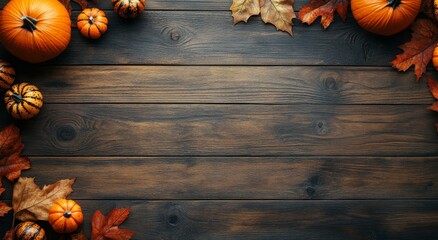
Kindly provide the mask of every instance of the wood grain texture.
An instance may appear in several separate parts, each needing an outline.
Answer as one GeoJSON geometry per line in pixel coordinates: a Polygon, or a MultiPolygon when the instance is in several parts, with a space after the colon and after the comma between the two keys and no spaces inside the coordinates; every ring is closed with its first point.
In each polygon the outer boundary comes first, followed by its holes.
{"type": "Polygon", "coordinates": [[[35,119],[20,124],[23,134],[23,140],[26,145],[25,154],[32,155],[110,155],[175,156],[179,155],[192,156],[212,155],[217,156],[328,155],[401,156],[425,156],[438,154],[435,124],[437,114],[420,105],[353,105],[349,106],[335,105],[246,105],[151,104],[46,104],[41,114],[35,119]]]}
{"type": "MultiPolygon", "coordinates": [[[[63,178],[77,178],[74,187],[75,192],[69,196],[74,199],[232,199],[400,199],[438,199],[438,173],[438,157],[388,158],[358,157],[298,157],[290,158],[278,157],[214,158],[200,157],[143,158],[137,157],[32,157],[32,169],[24,172],[24,176],[36,177],[36,182],[40,185],[49,184],[63,178]]],[[[2,198],[11,199],[11,192],[7,191],[2,198]]],[[[5,180],[5,187],[12,189],[5,180]]]]}
{"type": "MultiPolygon", "coordinates": [[[[89,235],[91,231],[89,222],[94,211],[98,209],[107,214],[113,207],[132,207],[132,212],[128,219],[121,227],[130,229],[135,231],[134,240],[154,239],[270,239],[306,239],[351,240],[387,239],[410,240],[414,239],[435,240],[438,233],[438,201],[432,201],[116,201],[112,200],[100,201],[78,200],[84,212],[85,218],[84,231],[89,235]]],[[[10,226],[10,219],[4,217],[0,222],[0,226],[10,226]]],[[[1,227],[0,234],[6,230],[1,227]]]]}
{"type": "MultiPolygon", "coordinates": [[[[231,0],[169,0],[154,0],[150,1],[147,1],[146,10],[193,10],[198,11],[202,10],[207,11],[228,11],[231,5],[231,0]]],[[[97,5],[89,2],[89,6],[98,7],[104,10],[113,10],[110,0],[100,0],[97,5]]],[[[298,11],[303,6],[309,2],[306,0],[295,0],[294,7],[295,11],[298,11]]],[[[0,1],[0,10],[4,7],[9,0],[0,1]]],[[[72,4],[73,9],[78,9],[80,8],[77,4],[72,4]]]]}
{"type": "MultiPolygon", "coordinates": [[[[346,105],[351,104],[431,104],[433,100],[424,81],[419,84],[415,84],[413,74],[402,74],[385,67],[326,67],[294,66],[280,67],[187,66],[86,66],[34,67],[17,65],[17,78],[24,81],[31,79],[40,89],[44,93],[45,103],[243,103],[272,104],[297,104],[301,103],[346,105]]],[[[431,70],[430,75],[435,75],[431,70]]]]}
{"type": "MultiPolygon", "coordinates": [[[[135,21],[127,22],[121,19],[112,12],[108,12],[109,28],[106,34],[97,41],[90,41],[80,36],[77,29],[73,29],[71,42],[67,49],[60,57],[47,63],[56,65],[71,64],[157,64],[168,65],[172,64],[183,65],[347,65],[390,66],[390,61],[394,59],[396,53],[400,52],[397,47],[406,40],[408,36],[407,32],[387,38],[375,36],[362,30],[352,18],[348,18],[345,24],[338,19],[330,26],[330,30],[323,32],[320,25],[309,26],[297,23],[294,29],[295,35],[291,37],[283,32],[275,31],[275,26],[264,24],[260,19],[250,20],[248,24],[240,24],[233,26],[230,12],[160,11],[150,11],[135,21]]],[[[0,57],[13,62],[18,62],[1,47],[0,57]]]]}

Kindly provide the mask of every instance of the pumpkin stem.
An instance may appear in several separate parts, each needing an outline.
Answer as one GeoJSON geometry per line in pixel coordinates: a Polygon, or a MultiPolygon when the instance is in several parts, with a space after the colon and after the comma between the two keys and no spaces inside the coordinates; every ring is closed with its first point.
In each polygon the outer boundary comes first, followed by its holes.
{"type": "Polygon", "coordinates": [[[20,103],[22,100],[22,96],[21,95],[13,94],[12,93],[11,97],[16,103],[20,103]]]}
{"type": "Polygon", "coordinates": [[[34,18],[27,16],[22,16],[21,19],[23,22],[22,28],[24,28],[31,32],[32,32],[37,29],[36,23],[37,25],[38,21],[38,20],[34,18]]]}
{"type": "Polygon", "coordinates": [[[66,210],[63,215],[65,218],[70,218],[72,214],[71,211],[67,210],[66,210]]]}
{"type": "Polygon", "coordinates": [[[401,0],[388,0],[388,2],[387,6],[389,6],[393,8],[394,9],[399,6],[399,5],[401,2],[401,0]]]}
{"type": "Polygon", "coordinates": [[[88,20],[89,24],[94,24],[95,20],[94,20],[93,16],[90,16],[88,20]]]}

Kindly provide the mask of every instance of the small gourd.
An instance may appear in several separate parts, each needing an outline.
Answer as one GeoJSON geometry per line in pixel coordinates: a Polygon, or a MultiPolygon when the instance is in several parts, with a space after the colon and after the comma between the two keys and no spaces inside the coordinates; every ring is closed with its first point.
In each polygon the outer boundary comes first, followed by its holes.
{"type": "Polygon", "coordinates": [[[4,101],[6,104],[6,108],[13,118],[18,119],[29,119],[37,115],[40,111],[43,105],[43,96],[37,87],[28,83],[21,83],[12,86],[10,90],[5,93],[4,101]]]}
{"type": "Polygon", "coordinates": [[[101,37],[107,30],[108,26],[108,20],[105,13],[101,10],[97,8],[86,8],[78,15],[77,22],[77,26],[82,36],[91,39],[97,39],[101,37]]]}
{"type": "Polygon", "coordinates": [[[27,222],[23,222],[16,226],[15,231],[16,240],[46,240],[46,235],[44,229],[40,226],[34,222],[26,221],[27,222]]]}
{"type": "Polygon", "coordinates": [[[72,200],[62,199],[57,202],[50,207],[49,211],[49,215],[48,220],[54,231],[58,233],[71,233],[76,231],[83,222],[83,214],[80,206],[76,202],[72,200]]]}
{"type": "Polygon", "coordinates": [[[132,19],[137,17],[142,13],[145,8],[146,4],[146,0],[111,0],[112,4],[114,8],[114,12],[118,14],[121,17],[127,19],[132,19]]]}
{"type": "Polygon", "coordinates": [[[432,59],[433,65],[436,71],[437,70],[438,72],[438,43],[437,43],[434,49],[433,53],[433,57],[432,59]]]}
{"type": "Polygon", "coordinates": [[[10,88],[15,80],[15,71],[11,64],[4,60],[0,59],[0,89],[7,90],[10,88]]]}

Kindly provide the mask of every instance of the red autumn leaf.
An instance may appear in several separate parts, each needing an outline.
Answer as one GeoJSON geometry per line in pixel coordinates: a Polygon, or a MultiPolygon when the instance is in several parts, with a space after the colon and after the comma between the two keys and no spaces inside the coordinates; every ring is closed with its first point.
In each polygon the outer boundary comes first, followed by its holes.
{"type": "Polygon", "coordinates": [[[115,208],[109,213],[106,218],[99,210],[95,212],[92,218],[92,240],[104,240],[108,239],[115,240],[128,240],[132,238],[134,232],[126,229],[121,229],[117,228],[128,218],[130,212],[130,208],[115,208]]]}
{"type": "Polygon", "coordinates": [[[438,102],[434,102],[433,105],[429,106],[428,109],[438,112],[438,102]]]}
{"type": "MultiPolygon", "coordinates": [[[[6,205],[5,203],[1,202],[0,203],[0,217],[2,217],[8,213],[12,208],[6,205]]],[[[2,184],[0,180],[0,195],[6,190],[3,188],[1,188],[2,184]]]]}
{"type": "Polygon", "coordinates": [[[416,80],[418,81],[426,70],[428,64],[432,58],[435,46],[438,41],[438,28],[431,20],[427,19],[418,19],[412,24],[410,28],[412,31],[412,39],[399,47],[403,50],[403,53],[396,56],[396,57],[392,62],[392,66],[400,71],[405,71],[409,69],[412,65],[415,65],[415,70],[416,80]]]}
{"type": "Polygon", "coordinates": [[[30,168],[30,161],[28,158],[20,156],[20,154],[24,148],[24,144],[22,144],[21,138],[19,130],[15,125],[11,124],[0,132],[0,182],[3,176],[4,176],[11,181],[21,176],[21,170],[28,169],[30,168]]]}
{"type": "Polygon", "coordinates": [[[87,8],[88,3],[87,0],[74,0],[72,1],[76,3],[83,9],[87,8]]]}
{"type": "Polygon", "coordinates": [[[299,12],[298,18],[304,23],[311,25],[317,18],[321,16],[321,24],[326,30],[333,21],[335,11],[340,15],[343,21],[345,21],[347,16],[348,9],[349,3],[350,5],[350,0],[311,0],[309,4],[303,7],[299,12]]]}
{"type": "Polygon", "coordinates": [[[85,236],[83,232],[79,232],[81,233],[73,234],[71,236],[71,240],[87,240],[89,239],[85,236]]]}
{"type": "Polygon", "coordinates": [[[3,240],[15,240],[15,229],[14,228],[10,229],[10,230],[6,232],[5,237],[4,235],[3,240]]]}
{"type": "Polygon", "coordinates": [[[426,75],[427,85],[428,83],[429,89],[431,93],[435,99],[438,99],[438,81],[435,80],[430,77],[431,76],[426,75]]]}

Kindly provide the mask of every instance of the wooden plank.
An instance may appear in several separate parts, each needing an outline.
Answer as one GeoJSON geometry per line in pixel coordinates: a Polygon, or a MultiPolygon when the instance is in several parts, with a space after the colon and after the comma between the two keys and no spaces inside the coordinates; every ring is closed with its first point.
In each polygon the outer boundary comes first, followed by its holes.
{"type": "MultiPolygon", "coordinates": [[[[272,239],[326,239],[330,240],[349,239],[365,240],[374,239],[388,239],[409,240],[414,239],[435,240],[438,233],[438,201],[432,201],[116,201],[112,200],[102,201],[78,200],[85,214],[84,231],[89,235],[91,231],[90,220],[93,213],[97,209],[106,214],[114,207],[131,207],[132,211],[128,219],[121,227],[130,229],[136,232],[134,239],[272,239]]],[[[1,218],[0,226],[10,226],[10,218],[1,218]]],[[[1,227],[0,234],[4,233],[5,229],[1,227]]],[[[52,234],[48,239],[56,239],[52,234]]]]}
{"type": "MultiPolygon", "coordinates": [[[[438,154],[435,124],[437,114],[420,105],[291,105],[252,105],[178,104],[174,105],[160,104],[46,104],[40,116],[33,120],[20,123],[23,133],[23,138],[26,145],[25,154],[32,155],[78,155],[107,156],[111,155],[172,156],[182,155],[189,156],[221,156],[324,155],[407,156],[425,156],[438,154]]],[[[8,114],[1,114],[2,122],[8,114]]]]}
{"type": "MultiPolygon", "coordinates": [[[[50,184],[62,178],[77,178],[71,197],[75,199],[229,199],[391,199],[438,199],[438,190],[435,185],[438,181],[438,157],[391,158],[355,157],[338,157],[334,158],[320,157],[297,157],[293,158],[273,157],[221,158],[189,157],[143,158],[137,157],[32,157],[32,169],[24,172],[24,176],[36,177],[36,182],[40,185],[50,184]]],[[[2,198],[11,199],[11,191],[7,191],[2,198]]],[[[4,181],[4,187],[11,189],[11,185],[4,181]]]]}
{"type": "MultiPolygon", "coordinates": [[[[362,30],[352,18],[348,18],[345,24],[337,18],[328,31],[323,32],[320,25],[309,26],[297,23],[294,29],[295,34],[292,38],[287,34],[276,31],[274,26],[262,23],[260,19],[251,19],[248,24],[240,24],[233,26],[230,12],[160,11],[150,11],[138,20],[127,23],[110,11],[108,15],[110,26],[108,31],[100,40],[92,42],[80,36],[77,29],[73,29],[71,43],[65,52],[58,58],[48,63],[57,65],[68,64],[154,64],[167,65],[171,64],[186,65],[335,65],[347,65],[390,66],[390,62],[400,50],[396,47],[406,40],[409,34],[405,33],[386,38],[373,35],[362,30]]],[[[0,57],[16,62],[13,57],[0,48],[0,57]]]]}
{"type": "MultiPolygon", "coordinates": [[[[371,67],[312,67],[308,66],[286,67],[192,66],[97,66],[33,67],[17,65],[17,80],[30,80],[38,86],[44,94],[46,103],[236,103],[291,104],[304,103],[321,104],[430,104],[434,101],[424,81],[419,84],[415,83],[413,74],[401,74],[389,68],[371,67]]],[[[429,74],[433,75],[432,70],[429,74]]]]}
{"type": "MultiPolygon", "coordinates": [[[[147,1],[147,10],[202,10],[206,11],[210,10],[215,11],[228,11],[231,5],[232,1],[220,0],[155,0],[153,1],[147,1]]],[[[90,2],[89,5],[91,7],[98,7],[104,10],[111,10],[113,9],[110,1],[99,1],[97,5],[90,2]]],[[[310,1],[304,0],[296,0],[294,4],[294,9],[297,11],[310,1]]],[[[0,10],[4,7],[8,1],[8,0],[0,2],[0,10]]],[[[71,4],[74,9],[79,9],[79,6],[75,4],[71,4]]]]}

